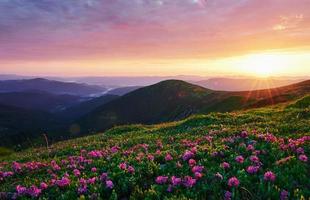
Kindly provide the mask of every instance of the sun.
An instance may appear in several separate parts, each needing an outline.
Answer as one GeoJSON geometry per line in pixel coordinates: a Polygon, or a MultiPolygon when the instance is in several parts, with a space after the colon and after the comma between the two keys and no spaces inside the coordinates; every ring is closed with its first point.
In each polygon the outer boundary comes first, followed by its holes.
{"type": "Polygon", "coordinates": [[[249,74],[260,77],[268,77],[274,75],[279,72],[285,68],[287,64],[285,59],[282,58],[284,57],[276,54],[253,54],[251,55],[245,56],[245,57],[241,59],[240,64],[241,70],[246,73],[249,74]]]}
{"type": "Polygon", "coordinates": [[[254,73],[258,76],[263,77],[267,77],[271,76],[273,72],[272,67],[264,66],[259,66],[261,67],[257,67],[253,69],[254,73]]]}

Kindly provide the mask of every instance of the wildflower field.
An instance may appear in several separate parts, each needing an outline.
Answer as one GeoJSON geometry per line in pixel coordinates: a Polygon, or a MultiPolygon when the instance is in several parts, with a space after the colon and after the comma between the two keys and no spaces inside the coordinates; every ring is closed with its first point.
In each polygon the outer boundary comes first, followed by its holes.
{"type": "Polygon", "coordinates": [[[308,156],[310,152],[310,108],[281,105],[280,106],[232,113],[203,115],[195,116],[182,121],[151,126],[135,125],[116,127],[104,133],[54,144],[49,148],[30,149],[21,153],[16,153],[0,159],[0,199],[149,199],[288,199],[310,199],[310,180],[309,176],[310,168],[308,156]]]}

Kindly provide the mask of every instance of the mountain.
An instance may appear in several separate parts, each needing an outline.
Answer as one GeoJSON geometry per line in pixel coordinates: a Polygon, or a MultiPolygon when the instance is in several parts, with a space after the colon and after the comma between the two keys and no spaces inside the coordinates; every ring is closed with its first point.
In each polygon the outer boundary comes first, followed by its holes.
{"type": "Polygon", "coordinates": [[[248,78],[211,78],[211,79],[194,82],[193,83],[203,87],[208,88],[213,90],[230,91],[241,91],[258,90],[272,88],[279,87],[296,83],[302,81],[302,79],[282,79],[270,78],[266,79],[248,78]]]}
{"type": "Polygon", "coordinates": [[[118,98],[120,96],[107,94],[100,97],[94,98],[87,101],[84,101],[74,106],[68,108],[57,114],[59,117],[70,121],[76,119],[80,118],[82,116],[87,114],[92,111],[98,107],[102,106],[107,103],[118,98]]]}
{"type": "Polygon", "coordinates": [[[69,82],[64,82],[49,80],[48,79],[36,78],[37,79],[10,80],[0,81],[0,92],[2,93],[15,92],[19,92],[33,90],[43,91],[55,94],[67,94],[81,96],[88,96],[90,95],[102,93],[106,91],[106,89],[102,87],[98,86],[69,82]]]}
{"type": "Polygon", "coordinates": [[[49,132],[54,126],[63,124],[55,118],[50,114],[45,112],[29,110],[5,105],[0,105],[0,146],[8,146],[11,148],[15,145],[19,144],[32,143],[33,139],[44,133],[49,132]]]}
{"type": "Polygon", "coordinates": [[[310,81],[307,81],[284,87],[267,90],[261,90],[241,92],[236,92],[214,91],[182,81],[174,80],[168,80],[157,84],[139,89],[132,92],[102,106],[75,122],[82,128],[82,132],[94,132],[103,130],[111,127],[115,125],[137,123],[149,124],[176,120],[185,118],[194,113],[225,112],[255,107],[260,107],[288,101],[302,96],[310,92],[310,81]]]}
{"type": "Polygon", "coordinates": [[[42,91],[27,91],[23,92],[16,92],[4,93],[0,93],[0,104],[18,107],[26,109],[35,110],[39,110],[49,112],[54,112],[61,111],[67,108],[78,104],[82,101],[84,100],[84,98],[77,96],[70,95],[64,94],[56,95],[58,94],[53,94],[42,91]]]}
{"type": "Polygon", "coordinates": [[[122,87],[113,89],[108,92],[108,94],[122,96],[138,89],[142,87],[140,86],[130,86],[128,87],[122,87]]]}

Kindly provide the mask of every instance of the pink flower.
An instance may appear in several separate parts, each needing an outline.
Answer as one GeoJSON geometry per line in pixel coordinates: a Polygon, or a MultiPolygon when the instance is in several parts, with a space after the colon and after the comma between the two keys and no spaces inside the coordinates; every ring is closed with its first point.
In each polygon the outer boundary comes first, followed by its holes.
{"type": "Polygon", "coordinates": [[[203,171],[204,167],[205,166],[194,166],[192,169],[193,174],[194,173],[198,172],[201,173],[203,171]]]}
{"type": "Polygon", "coordinates": [[[289,193],[285,190],[282,190],[280,194],[280,200],[287,200],[288,198],[289,193]]]}
{"type": "Polygon", "coordinates": [[[107,180],[108,176],[108,174],[106,173],[102,173],[100,177],[100,179],[103,183],[104,182],[107,180]]]}
{"type": "Polygon", "coordinates": [[[297,148],[296,152],[299,154],[304,154],[304,149],[302,147],[298,147],[300,148],[297,148]]]}
{"type": "Polygon", "coordinates": [[[221,165],[222,168],[226,169],[230,168],[230,164],[226,162],[223,162],[221,165]]]}
{"type": "Polygon", "coordinates": [[[74,176],[79,177],[81,174],[79,170],[78,169],[74,169],[73,172],[74,176]]]}
{"type": "Polygon", "coordinates": [[[194,174],[196,179],[199,179],[203,177],[203,174],[199,172],[195,172],[194,174]]]}
{"type": "Polygon", "coordinates": [[[40,185],[40,187],[42,190],[46,190],[48,187],[48,185],[44,182],[43,181],[40,185]]]}
{"type": "Polygon", "coordinates": [[[167,153],[165,157],[166,162],[167,161],[169,161],[173,160],[173,156],[172,158],[171,154],[167,153]]]}
{"type": "Polygon", "coordinates": [[[88,156],[95,158],[99,158],[103,157],[103,155],[101,151],[95,150],[90,152],[89,151],[88,156]]]}
{"type": "Polygon", "coordinates": [[[254,174],[258,172],[259,168],[258,166],[249,166],[246,171],[250,174],[254,174]]]}
{"type": "Polygon", "coordinates": [[[28,194],[32,197],[38,197],[41,193],[43,191],[35,186],[31,186],[27,191],[28,194]]]}
{"type": "Polygon", "coordinates": [[[192,166],[196,165],[196,161],[194,159],[190,159],[188,162],[191,167],[194,167],[192,166]]]}
{"type": "Polygon", "coordinates": [[[251,156],[250,159],[253,163],[258,163],[260,161],[258,157],[256,156],[251,156]]]}
{"type": "Polygon", "coordinates": [[[111,180],[107,180],[106,183],[106,187],[110,189],[112,189],[114,186],[113,182],[111,180]]]}
{"type": "Polygon", "coordinates": [[[238,156],[235,158],[236,162],[241,163],[245,162],[244,161],[244,160],[243,156],[238,156]]]}
{"type": "Polygon", "coordinates": [[[78,190],[78,194],[83,194],[87,193],[87,185],[83,185],[79,187],[78,190]]]}
{"type": "Polygon", "coordinates": [[[168,177],[166,176],[158,176],[155,181],[156,181],[157,184],[164,184],[168,181],[168,177]]]}
{"type": "Polygon", "coordinates": [[[233,187],[238,187],[240,183],[238,179],[235,177],[233,177],[229,179],[228,182],[228,186],[233,187]]]}
{"type": "Polygon", "coordinates": [[[299,156],[299,160],[304,161],[302,162],[307,162],[308,161],[308,157],[305,155],[303,154],[299,156]]]}
{"type": "Polygon", "coordinates": [[[147,156],[147,158],[148,160],[153,161],[154,160],[154,156],[150,154],[147,156]]]}
{"type": "Polygon", "coordinates": [[[18,195],[22,195],[26,193],[27,189],[27,188],[20,185],[18,185],[16,186],[16,190],[18,194],[18,195]]]}
{"type": "Polygon", "coordinates": [[[253,151],[254,150],[254,146],[252,145],[248,145],[247,147],[247,151],[253,151]]]}
{"type": "Polygon", "coordinates": [[[115,146],[114,145],[111,149],[112,154],[113,153],[117,153],[120,148],[121,147],[115,146]]]}
{"type": "Polygon", "coordinates": [[[182,179],[180,178],[178,178],[174,176],[172,176],[171,181],[173,185],[173,186],[177,186],[181,184],[182,183],[182,179]]]}
{"type": "Polygon", "coordinates": [[[51,162],[51,166],[54,171],[59,171],[61,169],[59,165],[57,164],[55,160],[52,160],[51,162]]]}
{"type": "Polygon", "coordinates": [[[264,175],[264,180],[267,181],[274,182],[276,178],[276,176],[273,172],[269,171],[267,171],[264,175]]]}
{"type": "Polygon", "coordinates": [[[64,177],[60,180],[58,180],[54,183],[58,186],[61,187],[65,187],[70,185],[70,179],[66,177],[64,177]]]}
{"type": "Polygon", "coordinates": [[[126,170],[127,168],[127,164],[125,163],[121,163],[120,162],[119,167],[121,170],[126,170]]]}
{"type": "Polygon", "coordinates": [[[89,184],[95,184],[95,183],[97,179],[98,178],[94,177],[87,180],[88,185],[89,184]]]}
{"type": "Polygon", "coordinates": [[[129,166],[128,169],[127,169],[130,174],[134,174],[135,172],[135,170],[133,166],[129,166]]]}
{"type": "Polygon", "coordinates": [[[194,155],[195,154],[190,151],[186,150],[182,157],[183,160],[186,161],[193,157],[194,155]]]}
{"type": "Polygon", "coordinates": [[[185,187],[189,188],[193,187],[196,183],[196,179],[193,178],[189,176],[185,176],[187,177],[184,177],[183,184],[185,187]]]}
{"type": "Polygon", "coordinates": [[[15,172],[21,172],[22,169],[22,165],[21,164],[17,162],[13,162],[12,167],[15,172]]]}
{"type": "Polygon", "coordinates": [[[91,168],[91,170],[93,173],[97,172],[97,168],[96,167],[92,167],[94,168],[91,168]]]}
{"type": "Polygon", "coordinates": [[[232,196],[232,193],[228,191],[226,191],[224,196],[224,200],[231,200],[232,196]]]}

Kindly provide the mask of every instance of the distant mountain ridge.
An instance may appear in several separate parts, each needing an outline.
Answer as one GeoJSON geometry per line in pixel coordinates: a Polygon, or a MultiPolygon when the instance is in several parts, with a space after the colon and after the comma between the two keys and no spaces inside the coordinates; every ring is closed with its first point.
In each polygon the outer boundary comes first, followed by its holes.
{"type": "Polygon", "coordinates": [[[225,91],[240,91],[259,90],[284,86],[296,83],[303,81],[299,79],[279,79],[273,78],[259,79],[239,78],[211,78],[206,80],[195,82],[191,82],[194,84],[200,85],[200,86],[214,90],[225,91]]]}
{"type": "Polygon", "coordinates": [[[36,79],[32,79],[12,80],[0,81],[0,93],[16,92],[20,92],[32,90],[43,91],[55,94],[67,94],[81,96],[87,96],[95,94],[102,93],[106,91],[106,88],[101,87],[99,86],[68,82],[63,82],[50,80],[39,78],[34,78],[36,79]]]}

